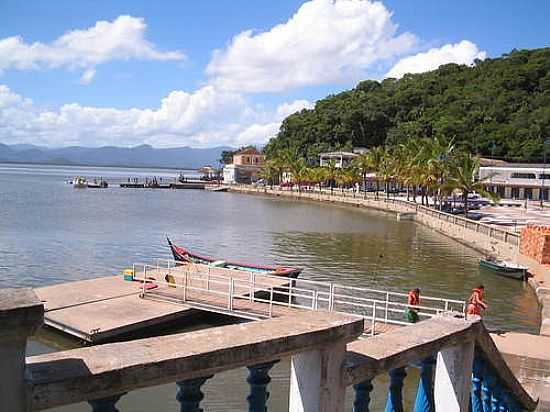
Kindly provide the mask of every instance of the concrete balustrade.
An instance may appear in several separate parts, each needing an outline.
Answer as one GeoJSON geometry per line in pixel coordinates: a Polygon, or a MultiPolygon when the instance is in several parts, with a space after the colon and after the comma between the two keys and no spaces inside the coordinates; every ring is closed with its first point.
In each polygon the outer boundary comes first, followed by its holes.
{"type": "Polygon", "coordinates": [[[390,377],[386,407],[387,412],[403,411],[402,385],[411,384],[407,371],[411,367],[421,368],[414,411],[467,411],[470,406],[473,412],[492,410],[508,411],[533,410],[537,405],[510,371],[481,322],[443,317],[438,317],[372,337],[356,340],[363,332],[363,320],[354,316],[322,311],[166,336],[89,347],[24,358],[24,342],[42,322],[43,307],[31,290],[19,290],[0,290],[0,349],[4,356],[0,357],[0,411],[21,412],[39,410],[86,401],[95,412],[117,412],[117,402],[125,394],[135,389],[175,382],[177,387],[176,398],[184,412],[201,412],[202,388],[214,374],[234,368],[248,367],[250,391],[247,398],[250,412],[266,412],[269,396],[270,368],[281,358],[291,357],[291,378],[289,412],[343,412],[346,387],[353,386],[355,397],[353,405],[354,412],[369,411],[374,376],[387,373],[390,377]]]}

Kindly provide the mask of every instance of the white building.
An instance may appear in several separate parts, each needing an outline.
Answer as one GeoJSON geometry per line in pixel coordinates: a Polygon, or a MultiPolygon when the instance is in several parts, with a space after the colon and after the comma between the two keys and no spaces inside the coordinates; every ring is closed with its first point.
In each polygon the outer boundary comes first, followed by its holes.
{"type": "Polygon", "coordinates": [[[349,165],[358,154],[351,152],[335,151],[337,152],[329,152],[320,154],[320,166],[324,167],[328,166],[331,161],[334,161],[335,167],[339,168],[343,168],[349,165]]]}
{"type": "Polygon", "coordinates": [[[486,183],[487,190],[497,193],[501,198],[508,199],[532,199],[537,200],[541,199],[545,200],[549,200],[550,178],[550,167],[540,164],[507,164],[502,166],[484,166],[480,167],[479,174],[480,179],[487,178],[486,183]]]}

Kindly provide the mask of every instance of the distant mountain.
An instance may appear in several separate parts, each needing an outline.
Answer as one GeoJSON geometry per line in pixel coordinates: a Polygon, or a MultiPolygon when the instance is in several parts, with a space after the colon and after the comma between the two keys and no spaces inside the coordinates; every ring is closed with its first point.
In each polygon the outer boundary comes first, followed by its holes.
{"type": "Polygon", "coordinates": [[[142,145],[130,148],[108,146],[96,148],[82,147],[77,146],[60,148],[50,148],[26,144],[6,145],[0,143],[0,162],[37,163],[75,165],[104,166],[149,167],[178,168],[198,168],[205,165],[217,165],[223,150],[232,150],[232,148],[223,146],[211,148],[200,149],[187,147],[169,148],[154,148],[149,145],[142,145]]]}

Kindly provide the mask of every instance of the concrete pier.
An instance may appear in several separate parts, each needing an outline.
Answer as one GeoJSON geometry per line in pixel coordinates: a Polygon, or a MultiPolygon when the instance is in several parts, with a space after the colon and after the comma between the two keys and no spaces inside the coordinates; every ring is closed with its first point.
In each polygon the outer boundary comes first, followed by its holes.
{"type": "Polygon", "coordinates": [[[186,317],[197,312],[186,305],[144,300],[139,298],[140,288],[140,282],[124,281],[121,276],[105,277],[50,286],[35,289],[36,293],[45,306],[44,323],[52,328],[90,343],[96,343],[112,339],[125,334],[186,317]]]}

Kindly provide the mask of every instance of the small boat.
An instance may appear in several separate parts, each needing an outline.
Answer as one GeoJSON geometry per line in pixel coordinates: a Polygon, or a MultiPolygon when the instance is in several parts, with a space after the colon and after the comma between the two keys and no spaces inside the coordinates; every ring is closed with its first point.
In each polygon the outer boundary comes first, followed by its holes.
{"type": "Polygon", "coordinates": [[[521,280],[525,279],[527,275],[528,268],[524,266],[510,262],[498,259],[494,257],[489,257],[480,259],[480,267],[497,273],[503,276],[521,280]]]}
{"type": "Polygon", "coordinates": [[[222,260],[211,257],[193,253],[186,249],[178,246],[172,243],[169,238],[166,238],[171,249],[175,261],[188,262],[226,268],[230,269],[248,271],[261,274],[265,274],[289,277],[295,279],[298,277],[302,270],[301,268],[274,266],[250,264],[239,262],[222,260]]]}
{"type": "Polygon", "coordinates": [[[73,188],[87,188],[88,186],[88,184],[85,178],[80,176],[78,176],[74,178],[72,182],[73,188]]]}
{"type": "Polygon", "coordinates": [[[88,183],[87,186],[89,188],[108,188],[108,182],[102,179],[99,181],[98,182],[95,178],[94,181],[92,183],[88,183]]]}

